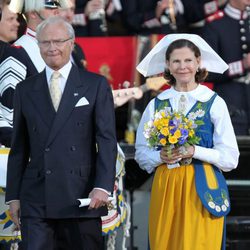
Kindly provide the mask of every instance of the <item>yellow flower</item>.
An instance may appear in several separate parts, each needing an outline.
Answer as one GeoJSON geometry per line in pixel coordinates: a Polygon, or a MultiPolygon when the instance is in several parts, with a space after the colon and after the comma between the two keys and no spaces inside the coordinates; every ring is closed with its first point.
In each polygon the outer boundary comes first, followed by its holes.
{"type": "Polygon", "coordinates": [[[192,128],[189,132],[189,136],[192,137],[193,137],[195,133],[193,129],[192,128]]]}
{"type": "Polygon", "coordinates": [[[165,127],[161,129],[160,132],[162,135],[166,136],[170,133],[169,132],[168,128],[165,127]]]}
{"type": "Polygon", "coordinates": [[[188,121],[187,124],[188,127],[191,127],[193,123],[192,121],[188,121]]]}
{"type": "Polygon", "coordinates": [[[161,138],[163,139],[159,139],[161,140],[159,141],[161,145],[165,146],[167,141],[166,142],[166,138],[161,138]]]}
{"type": "Polygon", "coordinates": [[[162,120],[162,125],[166,127],[167,127],[169,123],[169,119],[165,118],[163,119],[162,120]]]}
{"type": "Polygon", "coordinates": [[[159,120],[154,120],[153,124],[154,124],[155,127],[157,127],[159,123],[159,120]]]}
{"type": "Polygon", "coordinates": [[[174,113],[174,117],[178,118],[177,119],[181,118],[181,114],[177,113],[174,113]]]}
{"type": "Polygon", "coordinates": [[[174,135],[177,139],[181,137],[181,133],[180,130],[176,130],[174,134],[174,135]]]}
{"type": "Polygon", "coordinates": [[[178,143],[176,142],[178,141],[176,137],[177,136],[169,136],[168,141],[172,144],[178,143]]]}

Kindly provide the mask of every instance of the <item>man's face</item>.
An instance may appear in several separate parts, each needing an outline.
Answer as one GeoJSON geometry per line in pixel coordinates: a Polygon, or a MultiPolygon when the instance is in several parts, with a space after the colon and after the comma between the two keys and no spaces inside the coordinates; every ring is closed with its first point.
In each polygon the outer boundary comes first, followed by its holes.
{"type": "Polygon", "coordinates": [[[59,15],[66,21],[70,23],[72,23],[74,15],[75,9],[75,0],[69,0],[68,3],[69,4],[69,8],[65,9],[60,9],[59,11],[59,15]]]}
{"type": "Polygon", "coordinates": [[[229,3],[234,7],[242,11],[244,11],[248,5],[249,7],[250,5],[250,0],[229,0],[229,3]]]}
{"type": "Polygon", "coordinates": [[[5,5],[2,10],[2,18],[0,22],[0,36],[1,40],[6,41],[4,42],[9,42],[13,41],[17,39],[19,23],[17,20],[17,14],[14,13],[9,10],[8,5],[5,5]]]}
{"type": "Polygon", "coordinates": [[[71,53],[73,49],[74,44],[74,40],[70,37],[66,28],[62,23],[58,23],[56,24],[51,24],[45,27],[40,34],[38,38],[40,50],[41,55],[47,65],[51,68],[55,70],[59,70],[61,68],[67,63],[69,62],[71,53]]]}

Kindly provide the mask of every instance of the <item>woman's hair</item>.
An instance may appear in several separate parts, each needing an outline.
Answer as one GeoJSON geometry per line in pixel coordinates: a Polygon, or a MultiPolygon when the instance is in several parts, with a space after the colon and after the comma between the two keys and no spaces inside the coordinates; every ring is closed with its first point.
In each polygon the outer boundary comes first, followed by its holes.
{"type": "MultiPolygon", "coordinates": [[[[186,47],[193,51],[196,58],[199,58],[201,55],[199,48],[193,43],[191,41],[184,39],[178,39],[170,44],[166,52],[165,57],[166,60],[169,61],[171,53],[176,49],[180,49],[186,47]]],[[[208,74],[208,71],[204,68],[199,68],[195,76],[195,80],[198,84],[199,83],[203,82],[206,78],[208,74]]],[[[173,85],[175,85],[176,81],[176,80],[167,68],[164,72],[164,77],[168,82],[168,84],[173,85]]]]}

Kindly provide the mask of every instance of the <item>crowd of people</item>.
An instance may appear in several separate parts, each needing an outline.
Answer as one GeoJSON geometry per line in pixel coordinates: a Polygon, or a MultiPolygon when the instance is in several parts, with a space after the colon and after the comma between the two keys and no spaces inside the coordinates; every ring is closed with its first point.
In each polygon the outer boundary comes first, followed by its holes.
{"type": "MultiPolygon", "coordinates": [[[[100,0],[23,0],[0,0],[0,46],[0,144],[11,148],[9,160],[6,201],[10,206],[10,215],[15,223],[16,229],[20,229],[20,208],[22,212],[22,231],[25,240],[23,244],[24,249],[41,249],[68,249],[66,244],[81,244],[81,238],[68,232],[76,232],[76,226],[80,228],[77,232],[85,236],[89,245],[93,245],[93,249],[100,249],[100,216],[105,214],[108,194],[113,192],[115,161],[117,152],[113,101],[110,89],[105,79],[87,71],[87,61],[83,49],[74,41],[74,37],[127,36],[148,36],[152,34],[176,34],[180,39],[187,34],[196,34],[203,38],[220,57],[230,67],[223,72],[219,72],[206,68],[209,72],[207,77],[196,78],[202,62],[206,61],[200,53],[202,47],[198,45],[193,46],[192,36],[187,38],[182,44],[173,45],[172,50],[166,52],[166,67],[170,72],[166,78],[172,86],[170,90],[159,95],[159,100],[168,100],[168,105],[174,108],[183,92],[190,102],[185,115],[200,102],[205,102],[209,107],[206,111],[206,127],[196,132],[201,135],[201,143],[188,148],[186,154],[175,151],[170,155],[164,148],[151,154],[143,136],[143,124],[151,117],[155,110],[155,98],[147,107],[137,132],[136,150],[136,159],[141,167],[149,172],[153,172],[158,166],[154,182],[150,214],[150,249],[177,249],[170,228],[167,236],[172,245],[167,246],[158,239],[158,233],[166,230],[164,225],[159,226],[154,218],[161,213],[159,206],[170,216],[176,206],[175,202],[166,209],[168,201],[158,199],[156,193],[165,191],[158,186],[162,178],[167,178],[170,184],[173,172],[183,183],[187,183],[186,190],[195,189],[194,172],[187,176],[185,172],[191,164],[169,170],[163,165],[174,163],[181,158],[194,158],[194,171],[197,165],[207,163],[213,168],[228,171],[236,167],[239,157],[235,135],[250,135],[250,0],[160,0],[114,0],[110,1],[100,0]],[[65,180],[61,172],[71,178],[63,197],[56,198],[56,194],[47,201],[49,194],[42,190],[47,188],[44,178],[49,178],[58,171],[57,166],[62,164],[64,171],[60,170],[61,181],[65,180]],[[54,71],[60,71],[60,84],[59,107],[53,107],[53,101],[48,98],[45,88],[36,96],[35,91],[39,89],[39,82],[46,82],[51,85],[50,77],[54,71]],[[79,215],[74,208],[58,213],[65,206],[65,202],[71,203],[78,194],[91,197],[90,210],[79,215]],[[192,57],[191,78],[186,82],[179,78],[173,58],[180,62],[187,62],[192,57]],[[85,99],[79,99],[80,107],[88,105],[88,112],[81,113],[81,108],[75,109],[71,114],[67,107],[63,111],[61,107],[68,99],[79,96],[85,99]],[[51,237],[61,225],[68,229],[62,232],[66,239],[63,247],[55,240],[54,244],[51,237]],[[89,79],[89,88],[81,90],[80,78],[89,79]],[[39,245],[27,236],[32,233],[40,235],[39,245]],[[67,87],[67,80],[80,84],[73,90],[67,87]],[[67,174],[67,158],[76,163],[67,174]],[[85,224],[92,229],[93,235],[87,236],[84,230],[85,224]],[[203,82],[211,83],[214,91],[201,87],[203,82]],[[84,180],[84,186],[73,187],[77,179],[84,180]],[[33,103],[43,100],[37,110],[33,110],[33,103]],[[66,151],[65,160],[59,159],[59,153],[66,151]],[[39,200],[34,195],[36,188],[40,193],[39,200]],[[228,155],[227,160],[222,159],[221,151],[224,155],[228,155]],[[222,111],[223,116],[218,116],[217,109],[222,111]],[[45,149],[47,158],[41,158],[45,149]],[[204,129],[208,131],[206,136],[202,135],[204,129]],[[31,169],[25,171],[27,163],[31,169]],[[38,178],[32,184],[31,178],[38,178]],[[84,156],[78,152],[83,149],[84,156]],[[37,81],[37,87],[31,85],[37,81]],[[94,217],[93,221],[85,218],[94,217]],[[49,127],[55,135],[50,134],[49,127]],[[81,119],[75,115],[83,115],[81,119]],[[85,190],[82,194],[78,189],[85,190]],[[83,144],[78,139],[85,140],[83,144]],[[27,102],[31,96],[31,103],[27,102]],[[68,218],[75,218],[69,222],[68,218]]],[[[200,232],[201,237],[197,244],[197,250],[208,236],[204,233],[208,228],[212,231],[216,228],[216,235],[211,234],[209,240],[214,249],[220,249],[223,240],[224,216],[215,221],[208,211],[205,222],[202,218],[193,225],[196,229],[189,229],[195,233],[199,222],[204,225],[200,232]]],[[[180,249],[184,249],[193,239],[183,239],[180,249]]],[[[175,225],[175,229],[182,234],[180,223],[190,223],[184,219],[175,225]]],[[[195,207],[196,215],[204,214],[204,207],[195,207]]],[[[54,182],[58,181],[57,189],[66,184],[57,179],[49,179],[54,182]]],[[[0,245],[0,249],[8,249],[11,244],[0,245]]],[[[192,211],[189,207],[185,212],[185,218],[192,211]]],[[[165,198],[169,200],[173,195],[172,190],[165,198]]],[[[190,201],[198,199],[193,193],[190,201]]],[[[190,207],[185,202],[179,206],[190,207]]],[[[164,69],[154,74],[164,73],[164,69]]],[[[156,220],[165,220],[163,216],[156,220]]],[[[78,249],[90,249],[83,246],[78,249]]],[[[186,192],[179,197],[190,194],[186,192]]],[[[180,211],[179,217],[184,218],[180,211]]]]}

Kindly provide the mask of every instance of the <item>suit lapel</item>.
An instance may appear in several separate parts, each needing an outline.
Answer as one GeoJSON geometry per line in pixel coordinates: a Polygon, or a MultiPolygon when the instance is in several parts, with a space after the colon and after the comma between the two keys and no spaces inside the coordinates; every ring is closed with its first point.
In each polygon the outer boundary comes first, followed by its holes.
{"type": "Polygon", "coordinates": [[[45,71],[39,74],[42,76],[38,78],[37,79],[33,86],[33,90],[31,95],[30,98],[31,98],[33,103],[41,117],[48,126],[50,127],[53,121],[55,114],[54,108],[51,100],[47,82],[45,71]]]}
{"type": "Polygon", "coordinates": [[[81,81],[79,72],[77,68],[73,64],[68,78],[66,84],[61,100],[59,107],[54,120],[48,140],[47,144],[51,143],[59,131],[61,127],[62,127],[69,117],[75,106],[78,100],[83,94],[87,89],[87,87],[83,85],[82,81],[81,81]]]}

